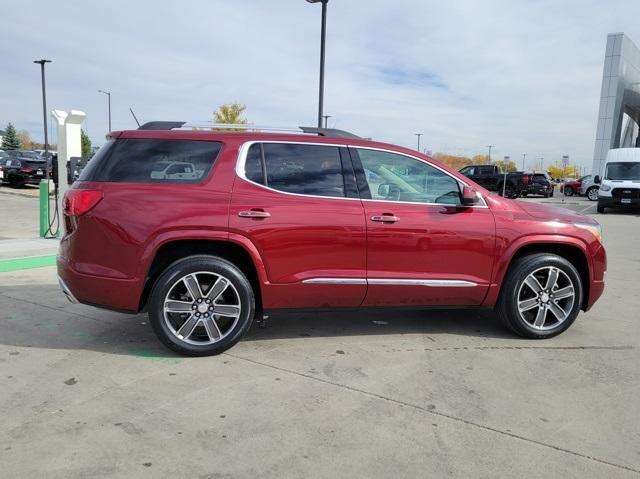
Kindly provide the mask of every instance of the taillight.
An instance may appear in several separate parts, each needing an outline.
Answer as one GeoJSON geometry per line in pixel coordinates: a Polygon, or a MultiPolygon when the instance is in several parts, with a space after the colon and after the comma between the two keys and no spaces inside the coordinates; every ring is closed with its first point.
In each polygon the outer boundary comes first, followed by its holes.
{"type": "Polygon", "coordinates": [[[528,184],[529,182],[529,177],[528,175],[524,175],[522,178],[523,185],[524,184],[528,184]]]}
{"type": "Polygon", "coordinates": [[[64,212],[66,216],[80,216],[85,214],[97,205],[103,199],[103,194],[101,191],[91,190],[71,189],[66,192],[63,202],[64,212]]]}
{"type": "Polygon", "coordinates": [[[28,167],[22,167],[20,171],[24,173],[32,173],[33,171],[33,169],[28,167]]]}

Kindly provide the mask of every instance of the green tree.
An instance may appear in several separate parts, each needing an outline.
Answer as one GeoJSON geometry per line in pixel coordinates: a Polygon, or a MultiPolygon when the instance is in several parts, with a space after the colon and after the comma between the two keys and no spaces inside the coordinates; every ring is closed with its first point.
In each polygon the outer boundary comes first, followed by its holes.
{"type": "Polygon", "coordinates": [[[10,123],[8,123],[5,134],[2,140],[2,149],[9,150],[16,150],[21,148],[22,146],[16,130],[14,126],[10,123]]]}
{"type": "Polygon", "coordinates": [[[234,103],[221,105],[213,114],[214,123],[229,124],[246,124],[249,122],[244,118],[242,116],[246,109],[246,105],[235,102],[234,103]]]}
{"type": "Polygon", "coordinates": [[[81,154],[82,158],[90,158],[92,150],[92,145],[91,141],[89,137],[83,129],[81,129],[81,154]]]}

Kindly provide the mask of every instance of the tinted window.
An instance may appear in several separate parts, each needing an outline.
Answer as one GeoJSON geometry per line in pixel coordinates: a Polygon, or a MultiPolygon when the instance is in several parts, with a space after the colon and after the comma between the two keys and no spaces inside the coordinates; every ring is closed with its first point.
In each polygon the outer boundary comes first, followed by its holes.
{"type": "Polygon", "coordinates": [[[478,168],[479,172],[478,174],[481,175],[493,175],[495,171],[495,168],[492,166],[484,166],[478,168]]]}
{"type": "Polygon", "coordinates": [[[80,176],[80,181],[138,182],[196,183],[207,176],[221,148],[221,144],[217,142],[182,140],[124,139],[122,140],[111,140],[100,149],[87,164],[80,176]]]}
{"type": "Polygon", "coordinates": [[[422,161],[402,155],[374,150],[358,149],[357,151],[368,182],[371,193],[372,199],[378,200],[401,201],[423,203],[460,204],[460,190],[457,180],[440,170],[422,161]]]}
{"type": "Polygon", "coordinates": [[[274,189],[290,193],[334,197],[345,197],[345,190],[339,151],[338,147],[295,144],[276,144],[266,143],[262,145],[264,150],[266,173],[266,185],[274,189]]]}
{"type": "Polygon", "coordinates": [[[245,174],[246,178],[257,183],[264,184],[264,179],[262,167],[261,148],[261,144],[253,144],[250,148],[248,152],[245,164],[245,174]]]}

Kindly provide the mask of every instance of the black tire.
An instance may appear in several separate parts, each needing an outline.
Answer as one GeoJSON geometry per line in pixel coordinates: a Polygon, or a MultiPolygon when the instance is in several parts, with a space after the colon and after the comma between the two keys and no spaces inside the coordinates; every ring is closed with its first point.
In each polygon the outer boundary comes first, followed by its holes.
{"type": "Polygon", "coordinates": [[[598,199],[597,192],[600,188],[597,186],[592,186],[590,187],[589,187],[585,194],[589,201],[597,201],[598,199]],[[596,192],[595,194],[593,193],[596,192]]]}
{"type": "Polygon", "coordinates": [[[605,207],[600,205],[598,205],[597,208],[597,212],[600,214],[604,214],[605,212],[605,207]]]}
{"type": "MultiPolygon", "coordinates": [[[[219,354],[235,345],[251,326],[255,312],[255,297],[251,284],[241,270],[232,263],[220,257],[205,255],[195,255],[184,258],[173,263],[157,278],[152,290],[148,306],[150,323],[156,335],[163,344],[177,353],[188,356],[206,356],[219,354]],[[240,309],[239,317],[229,327],[219,339],[211,344],[191,344],[177,337],[165,320],[164,304],[168,294],[183,277],[193,273],[203,273],[207,275],[224,277],[232,286],[232,294],[236,294],[239,301],[240,309]]],[[[197,328],[204,331],[204,323],[198,322],[193,330],[195,335],[197,328]]],[[[216,328],[220,334],[222,329],[216,328]]],[[[186,340],[193,336],[189,335],[186,340]]]]}
{"type": "Polygon", "coordinates": [[[569,186],[567,186],[564,188],[564,192],[565,196],[573,196],[574,192],[573,187],[569,186]]]}
{"type": "Polygon", "coordinates": [[[512,184],[507,184],[504,188],[504,196],[503,193],[503,184],[498,185],[498,194],[502,196],[502,195],[506,198],[508,198],[513,199],[518,197],[517,193],[515,189],[512,184]]]}
{"type": "Polygon", "coordinates": [[[9,181],[10,187],[15,188],[22,188],[25,184],[25,180],[21,177],[17,175],[13,175],[9,176],[9,181]]]}
{"type": "Polygon", "coordinates": [[[555,196],[554,195],[554,190],[552,189],[549,195],[551,197],[555,196]]]}
{"type": "Polygon", "coordinates": [[[522,192],[521,195],[522,198],[527,197],[528,193],[526,192],[522,192]]]}
{"type": "MultiPolygon", "coordinates": [[[[536,253],[519,258],[511,266],[505,277],[499,299],[496,308],[496,312],[504,324],[519,336],[531,339],[543,339],[553,337],[568,329],[575,320],[581,308],[583,295],[583,286],[578,271],[569,261],[558,255],[543,253],[536,253]],[[519,295],[524,282],[530,274],[548,267],[557,268],[566,275],[566,279],[571,281],[574,289],[574,297],[572,305],[565,303],[567,307],[571,306],[564,320],[555,326],[551,323],[548,329],[538,329],[524,319],[518,308],[519,295]]],[[[551,318],[552,322],[555,317],[550,311],[546,317],[551,318]]]]}

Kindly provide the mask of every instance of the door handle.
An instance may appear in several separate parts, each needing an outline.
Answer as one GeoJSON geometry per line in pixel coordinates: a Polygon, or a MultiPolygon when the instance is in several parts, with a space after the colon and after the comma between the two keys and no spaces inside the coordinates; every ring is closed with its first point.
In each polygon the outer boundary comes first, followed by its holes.
{"type": "Polygon", "coordinates": [[[370,219],[375,222],[392,223],[399,222],[400,218],[392,214],[385,213],[385,214],[377,216],[372,216],[370,219]]]}
{"type": "Polygon", "coordinates": [[[242,211],[238,212],[238,216],[241,217],[260,219],[263,218],[267,218],[271,216],[269,212],[263,210],[253,209],[252,210],[242,211]]]}

